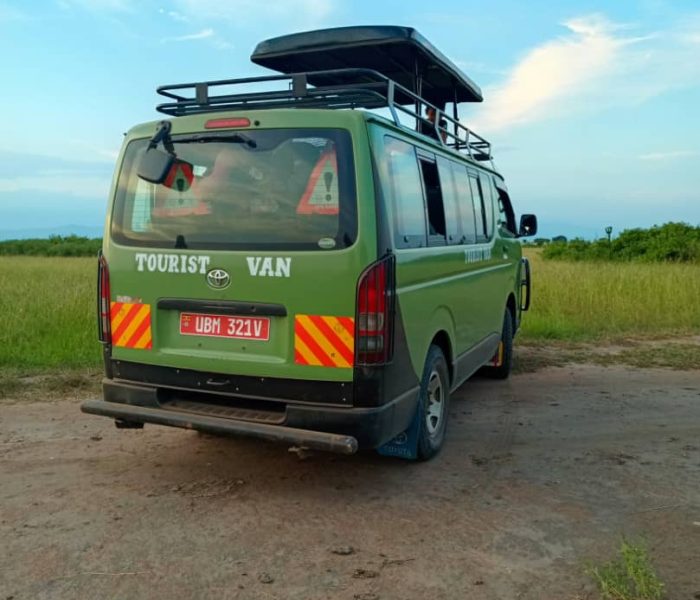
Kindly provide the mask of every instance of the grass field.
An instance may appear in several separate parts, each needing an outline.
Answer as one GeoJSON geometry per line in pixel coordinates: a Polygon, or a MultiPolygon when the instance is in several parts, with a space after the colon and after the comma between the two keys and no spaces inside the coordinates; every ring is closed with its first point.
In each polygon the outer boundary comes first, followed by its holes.
{"type": "MultiPolygon", "coordinates": [[[[529,345],[552,341],[575,342],[597,341],[614,342],[629,338],[657,338],[700,334],[700,266],[675,264],[572,263],[540,260],[538,250],[527,250],[533,265],[533,302],[530,312],[526,314],[518,341],[529,345]]],[[[0,257],[0,314],[3,318],[0,328],[0,368],[31,372],[57,368],[98,369],[100,364],[100,349],[96,337],[95,297],[96,285],[96,260],[92,258],[44,258],[20,257],[0,257]]]]}
{"type": "Polygon", "coordinates": [[[96,302],[96,258],[48,258],[16,256],[12,257],[0,257],[0,313],[2,320],[0,327],[0,367],[33,368],[72,367],[94,367],[100,363],[100,348],[97,341],[96,302]]]}
{"type": "Polygon", "coordinates": [[[525,315],[519,340],[529,342],[549,340],[584,341],[601,340],[614,341],[631,337],[668,337],[676,335],[700,334],[700,265],[667,263],[624,263],[543,261],[538,250],[526,249],[526,255],[530,258],[533,274],[533,297],[531,310],[525,315]]]}

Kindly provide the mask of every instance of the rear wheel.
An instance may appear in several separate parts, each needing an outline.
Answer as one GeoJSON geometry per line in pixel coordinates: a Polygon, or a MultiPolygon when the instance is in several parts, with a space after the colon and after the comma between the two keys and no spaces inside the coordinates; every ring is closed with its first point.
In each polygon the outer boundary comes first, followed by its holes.
{"type": "Polygon", "coordinates": [[[513,359],[513,320],[510,309],[506,309],[504,317],[501,339],[495,355],[490,364],[482,369],[485,375],[494,379],[507,379],[511,371],[513,359]]]}
{"type": "Polygon", "coordinates": [[[432,345],[428,353],[421,382],[419,410],[421,416],[417,450],[418,460],[428,460],[438,453],[444,443],[449,400],[449,380],[447,364],[442,351],[438,346],[432,345]]]}

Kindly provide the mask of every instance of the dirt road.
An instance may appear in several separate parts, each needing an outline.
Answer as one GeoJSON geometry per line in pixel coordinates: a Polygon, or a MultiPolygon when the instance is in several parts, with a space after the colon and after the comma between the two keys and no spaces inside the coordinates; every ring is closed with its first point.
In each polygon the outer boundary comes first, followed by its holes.
{"type": "Polygon", "coordinates": [[[508,383],[473,379],[453,397],[447,447],[432,463],[417,464],[365,454],[349,458],[316,453],[302,460],[287,448],[250,440],[221,439],[152,426],[140,431],[117,431],[108,420],[80,414],[77,402],[2,404],[0,412],[0,599],[87,598],[453,599],[497,599],[569,600],[599,597],[582,568],[613,557],[622,535],[645,538],[670,600],[700,598],[700,372],[606,368],[580,365],[515,376],[508,383]]]}

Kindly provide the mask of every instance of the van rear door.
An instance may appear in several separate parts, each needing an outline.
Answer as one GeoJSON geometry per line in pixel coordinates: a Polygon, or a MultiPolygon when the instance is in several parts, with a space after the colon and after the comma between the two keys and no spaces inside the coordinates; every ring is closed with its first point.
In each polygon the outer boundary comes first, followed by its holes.
{"type": "Polygon", "coordinates": [[[340,381],[352,380],[356,283],[362,271],[376,256],[376,243],[372,234],[359,245],[356,163],[350,130],[300,128],[243,130],[172,135],[175,162],[162,184],[149,183],[137,176],[137,166],[149,147],[146,139],[131,140],[126,149],[115,195],[107,252],[111,290],[112,351],[114,359],[216,373],[340,381]]]}

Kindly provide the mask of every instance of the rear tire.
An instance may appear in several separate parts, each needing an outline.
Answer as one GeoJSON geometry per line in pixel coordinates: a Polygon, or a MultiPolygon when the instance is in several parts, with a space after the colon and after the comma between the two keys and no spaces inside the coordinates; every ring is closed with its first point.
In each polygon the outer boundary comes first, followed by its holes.
{"type": "Polygon", "coordinates": [[[483,373],[488,377],[495,379],[505,379],[509,377],[512,368],[513,356],[513,320],[510,309],[506,309],[504,317],[501,339],[495,357],[501,356],[500,365],[494,366],[487,366],[483,368],[483,373]]]}
{"type": "Polygon", "coordinates": [[[418,410],[420,411],[420,426],[417,447],[417,459],[423,461],[428,460],[437,454],[442,447],[445,437],[449,403],[449,394],[450,386],[447,365],[443,352],[438,346],[432,345],[429,350],[426,360],[420,386],[420,398],[418,410]]]}

